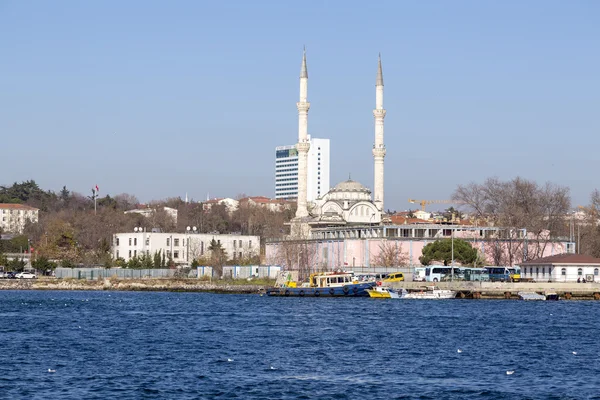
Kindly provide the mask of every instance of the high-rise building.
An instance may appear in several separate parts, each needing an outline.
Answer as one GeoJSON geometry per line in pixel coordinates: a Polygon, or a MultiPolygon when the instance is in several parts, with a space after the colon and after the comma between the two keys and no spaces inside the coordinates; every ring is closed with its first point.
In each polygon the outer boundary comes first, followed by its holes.
{"type": "MultiPolygon", "coordinates": [[[[307,135],[310,145],[307,158],[307,201],[312,201],[328,192],[330,188],[330,139],[311,138],[307,135]]],[[[293,199],[298,197],[298,153],[296,145],[276,146],[275,181],[275,198],[288,199],[293,199]]]]}

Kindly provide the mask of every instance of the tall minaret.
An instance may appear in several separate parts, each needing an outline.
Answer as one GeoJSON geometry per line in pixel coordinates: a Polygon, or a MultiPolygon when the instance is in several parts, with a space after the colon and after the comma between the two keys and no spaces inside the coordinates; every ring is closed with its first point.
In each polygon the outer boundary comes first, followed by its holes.
{"type": "Polygon", "coordinates": [[[307,127],[310,104],[307,100],[308,78],[306,59],[306,51],[304,50],[300,76],[300,96],[297,105],[299,122],[298,141],[297,145],[298,157],[298,182],[297,207],[296,218],[306,217],[309,215],[307,207],[307,164],[308,152],[310,147],[310,143],[308,139],[308,129],[307,127]]]}
{"type": "Polygon", "coordinates": [[[375,139],[373,148],[374,164],[374,202],[380,211],[384,212],[384,159],[386,152],[384,141],[384,119],[387,111],[383,108],[383,94],[384,88],[381,59],[379,54],[377,78],[376,81],[376,106],[373,111],[375,122],[375,139]]]}

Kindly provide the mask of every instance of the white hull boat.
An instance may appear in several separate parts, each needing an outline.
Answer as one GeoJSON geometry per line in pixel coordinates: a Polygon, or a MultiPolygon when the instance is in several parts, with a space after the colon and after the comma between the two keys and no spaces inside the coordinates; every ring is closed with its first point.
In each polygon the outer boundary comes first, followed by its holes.
{"type": "Polygon", "coordinates": [[[452,290],[440,289],[434,286],[429,286],[429,287],[422,289],[424,290],[409,292],[404,289],[401,289],[400,298],[403,299],[452,299],[456,297],[457,292],[452,290]]]}

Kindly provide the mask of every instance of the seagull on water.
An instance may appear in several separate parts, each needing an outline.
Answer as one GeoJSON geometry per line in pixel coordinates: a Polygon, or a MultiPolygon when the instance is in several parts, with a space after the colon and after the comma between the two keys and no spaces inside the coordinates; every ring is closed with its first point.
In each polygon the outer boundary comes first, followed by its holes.
{"type": "Polygon", "coordinates": [[[577,352],[575,351],[572,352],[573,355],[577,355],[577,352]]]}
{"type": "Polygon", "coordinates": [[[514,374],[515,371],[513,370],[507,370],[506,373],[508,375],[510,375],[514,374]]]}
{"type": "Polygon", "coordinates": [[[55,373],[56,371],[57,370],[49,369],[48,368],[48,373],[55,373]]]}
{"type": "Polygon", "coordinates": [[[234,360],[230,358],[228,358],[227,361],[229,362],[233,362],[234,360]]]}
{"type": "Polygon", "coordinates": [[[458,348],[457,353],[462,353],[462,351],[463,350],[459,349],[458,348]]]}

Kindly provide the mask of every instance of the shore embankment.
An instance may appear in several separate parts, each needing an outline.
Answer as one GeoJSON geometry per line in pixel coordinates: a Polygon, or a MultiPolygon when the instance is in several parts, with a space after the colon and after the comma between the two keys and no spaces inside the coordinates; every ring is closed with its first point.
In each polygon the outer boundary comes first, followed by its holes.
{"type": "Polygon", "coordinates": [[[193,279],[160,278],[130,279],[120,279],[110,278],[99,280],[88,280],[41,278],[39,279],[6,279],[0,280],[0,290],[63,290],[96,291],[108,290],[113,291],[143,291],[188,292],[204,292],[238,294],[256,294],[266,286],[249,283],[245,284],[235,284],[224,281],[212,282],[193,279]]]}
{"type": "Polygon", "coordinates": [[[396,288],[404,288],[410,291],[421,290],[428,286],[434,285],[442,289],[447,289],[457,291],[457,297],[462,298],[485,299],[519,299],[518,292],[533,292],[546,295],[553,293],[559,295],[561,299],[594,300],[600,300],[600,282],[577,283],[575,282],[477,282],[455,281],[453,282],[401,282],[393,283],[392,286],[396,288]]]}

